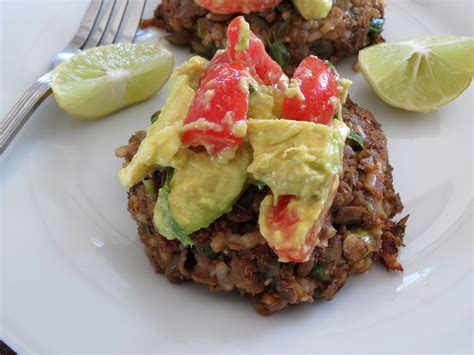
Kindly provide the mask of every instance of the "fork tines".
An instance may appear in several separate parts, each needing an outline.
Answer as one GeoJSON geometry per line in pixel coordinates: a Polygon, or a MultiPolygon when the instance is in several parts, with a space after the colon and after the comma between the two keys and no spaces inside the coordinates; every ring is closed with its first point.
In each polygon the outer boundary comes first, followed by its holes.
{"type": "Polygon", "coordinates": [[[100,0],[100,10],[89,35],[81,49],[85,49],[101,45],[105,45],[113,43],[128,43],[133,41],[139,25],[146,1],[147,0],[100,0]]]}

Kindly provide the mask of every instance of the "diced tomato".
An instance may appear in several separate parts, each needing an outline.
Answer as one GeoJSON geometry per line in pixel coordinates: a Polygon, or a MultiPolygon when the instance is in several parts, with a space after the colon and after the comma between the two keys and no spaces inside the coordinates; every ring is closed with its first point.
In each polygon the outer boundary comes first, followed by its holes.
{"type": "Polygon", "coordinates": [[[297,68],[293,77],[289,90],[300,90],[300,95],[285,96],[283,103],[282,114],[282,118],[293,120],[309,121],[324,124],[329,124],[338,110],[339,99],[340,93],[338,88],[336,75],[331,70],[328,65],[315,56],[311,56],[304,59],[297,68]],[[297,86],[292,88],[293,85],[297,86]]]}
{"type": "Polygon", "coordinates": [[[283,240],[281,240],[275,244],[275,241],[269,240],[268,241],[271,247],[274,248],[280,259],[291,262],[303,262],[307,256],[305,253],[305,245],[292,245],[292,241],[297,227],[300,222],[300,216],[298,215],[298,211],[289,207],[290,202],[298,197],[290,195],[280,196],[276,205],[272,205],[267,212],[266,221],[267,228],[272,231],[277,231],[282,234],[283,240]],[[289,244],[292,247],[288,247],[289,244]]]}
{"type": "Polygon", "coordinates": [[[265,47],[262,41],[250,31],[249,26],[242,15],[232,20],[227,29],[227,46],[226,51],[233,62],[241,63],[250,70],[251,74],[255,73],[264,84],[269,85],[277,85],[284,74],[281,67],[267,54],[265,47]],[[248,30],[250,35],[245,35],[248,30]]]}
{"type": "Polygon", "coordinates": [[[261,206],[260,217],[265,224],[266,230],[264,236],[270,246],[277,254],[280,260],[295,262],[306,262],[310,257],[312,252],[319,242],[319,234],[323,225],[328,212],[332,204],[339,185],[339,178],[336,176],[329,187],[328,194],[322,205],[320,200],[312,201],[301,199],[297,196],[289,195],[279,197],[276,205],[273,204],[274,198],[272,193],[266,196],[262,204],[265,204],[263,211],[261,206]],[[308,214],[309,210],[314,213],[308,214]]]}
{"type": "Polygon", "coordinates": [[[218,51],[214,56],[211,61],[210,63],[204,72],[202,76],[202,78],[206,78],[208,75],[210,71],[211,71],[217,66],[221,64],[230,64],[231,60],[227,52],[225,51],[218,51]]]}
{"type": "Polygon", "coordinates": [[[298,215],[295,211],[291,211],[287,208],[290,202],[296,196],[288,195],[279,197],[277,205],[273,205],[270,209],[268,215],[268,222],[272,229],[278,230],[283,232],[286,239],[290,239],[294,231],[294,229],[300,220],[298,215]]]}
{"type": "MultiPolygon", "coordinates": [[[[293,85],[297,85],[296,90],[300,91],[300,94],[293,97],[285,96],[283,103],[282,114],[282,118],[293,120],[309,121],[324,124],[330,123],[338,108],[339,93],[337,85],[337,79],[335,75],[325,63],[316,57],[312,56],[303,60],[295,72],[292,81],[293,85]]],[[[273,228],[282,232],[285,239],[290,241],[300,220],[297,211],[288,208],[289,204],[296,196],[280,196],[277,205],[272,207],[269,213],[268,221],[273,228]]],[[[317,240],[317,235],[321,227],[321,221],[317,220],[307,234],[305,238],[305,243],[298,248],[294,248],[290,250],[282,249],[278,251],[279,256],[289,261],[300,262],[305,260],[308,256],[308,250],[312,251],[317,240]],[[313,246],[313,248],[308,248],[308,246],[313,246]]]]}
{"type": "Polygon", "coordinates": [[[282,0],[195,0],[196,3],[214,13],[219,14],[244,13],[258,12],[275,6],[279,4],[282,0]]]}
{"type": "Polygon", "coordinates": [[[204,146],[209,154],[217,154],[226,149],[237,149],[245,134],[239,129],[239,125],[245,125],[248,109],[248,83],[242,66],[236,63],[232,64],[225,63],[211,64],[201,81],[200,86],[194,97],[184,123],[182,140],[184,144],[191,146],[204,146]]]}

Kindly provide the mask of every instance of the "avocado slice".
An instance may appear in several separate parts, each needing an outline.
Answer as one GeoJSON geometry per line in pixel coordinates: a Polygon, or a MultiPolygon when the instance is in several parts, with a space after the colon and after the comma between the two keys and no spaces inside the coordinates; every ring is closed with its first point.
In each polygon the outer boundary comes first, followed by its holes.
{"type": "Polygon", "coordinates": [[[293,4],[301,15],[303,17],[307,20],[314,20],[321,19],[327,17],[333,5],[333,0],[293,0],[293,4]]]}
{"type": "Polygon", "coordinates": [[[210,62],[206,59],[202,57],[198,56],[194,56],[177,68],[171,76],[171,81],[180,76],[187,76],[189,84],[194,91],[197,91],[200,83],[201,78],[203,75],[210,62]]]}
{"type": "Polygon", "coordinates": [[[282,105],[284,94],[282,91],[270,86],[261,85],[251,80],[250,87],[249,106],[248,117],[256,119],[278,119],[281,115],[282,105]]]}
{"type": "Polygon", "coordinates": [[[171,212],[169,204],[170,185],[170,181],[174,172],[174,168],[168,168],[166,180],[165,184],[159,191],[157,202],[155,206],[154,213],[155,227],[156,225],[160,233],[168,239],[177,239],[186,246],[193,244],[191,239],[188,235],[179,225],[175,220],[171,212]],[[159,213],[155,213],[158,209],[159,213]]]}
{"type": "Polygon", "coordinates": [[[277,204],[275,198],[272,194],[267,195],[260,204],[259,225],[260,231],[269,245],[275,252],[278,256],[280,262],[304,262],[308,261],[315,247],[324,243],[319,238],[319,233],[323,224],[338,188],[339,182],[339,178],[336,174],[330,184],[328,189],[321,193],[319,197],[313,196],[304,198],[292,196],[289,203],[282,209],[276,209],[277,204]],[[282,218],[283,213],[286,217],[282,218]]]}
{"type": "Polygon", "coordinates": [[[121,184],[126,187],[131,187],[141,181],[159,167],[174,166],[174,159],[181,146],[181,128],[190,106],[199,82],[200,77],[208,64],[208,61],[200,57],[193,57],[177,69],[170,79],[170,90],[169,95],[158,119],[147,129],[147,133],[145,139],[141,143],[139,148],[129,165],[121,169],[119,173],[119,179],[121,184]]]}
{"type": "Polygon", "coordinates": [[[260,232],[270,246],[277,254],[281,262],[304,262],[309,259],[314,248],[321,243],[319,234],[338,187],[341,168],[344,144],[350,130],[341,120],[333,120],[330,126],[308,122],[284,120],[267,120],[250,120],[248,127],[248,136],[253,149],[253,162],[248,168],[254,179],[262,182],[270,187],[272,193],[265,197],[260,206],[259,221],[260,232]]]}
{"type": "Polygon", "coordinates": [[[330,126],[315,123],[280,119],[276,120],[249,120],[248,127],[248,136],[254,151],[252,163],[248,169],[255,179],[263,182],[268,185],[276,197],[283,195],[292,195],[303,197],[317,196],[325,193],[331,183],[340,170],[344,145],[350,130],[341,120],[334,120],[330,126]]]}
{"type": "Polygon", "coordinates": [[[250,146],[244,142],[238,149],[234,158],[226,163],[216,159],[211,159],[206,151],[196,152],[190,149],[181,149],[176,160],[177,164],[168,186],[164,186],[160,190],[158,200],[155,206],[154,215],[155,226],[166,238],[183,240],[170,221],[170,215],[186,235],[208,226],[223,214],[231,210],[232,206],[246,186],[248,178],[247,168],[250,163],[252,155],[250,146]]]}

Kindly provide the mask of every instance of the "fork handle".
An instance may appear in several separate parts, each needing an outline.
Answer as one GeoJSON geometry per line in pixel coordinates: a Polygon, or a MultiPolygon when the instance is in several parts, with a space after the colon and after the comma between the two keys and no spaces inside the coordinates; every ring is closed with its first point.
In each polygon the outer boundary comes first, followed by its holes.
{"type": "Polygon", "coordinates": [[[48,97],[51,92],[50,82],[51,78],[51,71],[38,79],[20,98],[1,123],[0,146],[0,154],[2,154],[15,136],[31,115],[46,97],[48,97]]]}

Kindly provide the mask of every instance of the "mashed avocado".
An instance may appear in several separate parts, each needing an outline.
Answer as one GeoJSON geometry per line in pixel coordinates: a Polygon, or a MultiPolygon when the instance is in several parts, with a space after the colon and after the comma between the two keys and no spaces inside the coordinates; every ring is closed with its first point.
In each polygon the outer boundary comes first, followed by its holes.
{"type": "MultiPolygon", "coordinates": [[[[177,156],[175,170],[169,185],[168,203],[171,214],[178,225],[188,234],[206,227],[223,214],[230,211],[234,202],[240,195],[247,183],[248,177],[246,171],[252,156],[251,149],[248,143],[242,143],[237,151],[234,158],[226,163],[216,159],[210,159],[207,151],[197,152],[185,148],[181,149],[177,156]]],[[[161,190],[159,200],[155,206],[154,219],[155,225],[160,233],[173,240],[175,235],[169,225],[169,220],[163,216],[163,203],[159,203],[162,196],[161,190]]]]}
{"type": "Polygon", "coordinates": [[[337,118],[342,121],[342,110],[343,106],[347,100],[350,86],[353,84],[351,80],[342,78],[344,79],[339,79],[338,82],[339,89],[341,93],[339,107],[339,109],[337,113],[337,118]]]}
{"type": "Polygon", "coordinates": [[[268,243],[277,254],[280,262],[303,262],[308,261],[315,247],[324,243],[319,237],[319,233],[326,217],[328,211],[332,203],[339,184],[339,177],[336,175],[325,190],[320,191],[319,196],[301,197],[293,197],[286,207],[285,212],[286,216],[290,216],[294,223],[276,223],[273,211],[276,201],[274,195],[267,195],[262,202],[260,206],[259,222],[260,232],[268,243]]]}
{"type": "Polygon", "coordinates": [[[235,50],[238,51],[242,51],[246,50],[249,46],[250,42],[250,28],[249,24],[245,21],[241,21],[240,24],[240,28],[238,40],[235,46],[235,50]]]}
{"type": "Polygon", "coordinates": [[[321,19],[327,17],[332,7],[333,0],[293,0],[293,4],[297,9],[301,16],[308,20],[314,20],[321,19]]]}
{"type": "Polygon", "coordinates": [[[255,179],[263,182],[269,186],[272,192],[264,198],[260,206],[259,224],[260,232],[282,262],[303,262],[308,260],[314,248],[320,243],[319,232],[330,207],[339,184],[339,174],[342,168],[342,156],[345,142],[350,130],[341,120],[335,120],[328,126],[310,122],[280,120],[249,120],[248,137],[253,149],[253,161],[247,169],[255,179]],[[289,204],[282,206],[279,200],[280,196],[290,197],[289,204]]]}
{"type": "Polygon", "coordinates": [[[255,179],[263,182],[270,187],[272,194],[267,195],[260,205],[259,224],[261,234],[277,254],[281,262],[303,262],[308,260],[314,248],[320,243],[319,233],[339,184],[339,174],[342,168],[342,158],[344,145],[350,130],[341,120],[333,120],[330,126],[308,122],[278,119],[280,120],[249,120],[248,137],[254,151],[252,164],[247,168],[255,179]],[[283,196],[290,201],[287,205],[281,206],[279,199],[283,196]]]}
{"type": "Polygon", "coordinates": [[[276,119],[281,116],[282,102],[284,93],[276,88],[269,86],[260,85],[253,83],[251,87],[249,99],[249,106],[248,117],[258,119],[276,119]]]}
{"type": "Polygon", "coordinates": [[[198,56],[194,56],[187,61],[182,65],[176,69],[174,73],[171,76],[170,80],[172,81],[176,78],[180,76],[186,76],[189,84],[194,91],[198,89],[201,77],[202,77],[203,73],[209,64],[208,60],[202,57],[198,56]]]}
{"type": "Polygon", "coordinates": [[[249,120],[248,133],[249,140],[254,150],[253,161],[247,170],[253,175],[255,179],[263,182],[269,186],[276,197],[283,195],[294,195],[302,197],[317,196],[326,190],[334,178],[340,171],[344,144],[350,130],[342,121],[336,120],[329,126],[308,122],[284,120],[249,120]]]}
{"type": "Polygon", "coordinates": [[[129,165],[119,171],[119,179],[122,185],[126,187],[131,187],[141,181],[159,167],[174,166],[173,158],[181,147],[181,128],[196,90],[199,84],[199,80],[208,63],[208,61],[200,57],[193,57],[175,71],[170,80],[170,90],[168,98],[157,121],[148,128],[146,136],[129,165]]]}
{"type": "MultiPolygon", "coordinates": [[[[285,91],[251,81],[247,128],[242,130],[243,140],[233,158],[225,160],[210,156],[205,150],[201,151],[183,146],[181,139],[183,124],[208,61],[199,57],[194,57],[177,69],[171,78],[169,97],[158,119],[148,128],[146,136],[129,165],[122,169],[118,175],[123,186],[131,187],[140,182],[160,167],[169,167],[168,178],[160,190],[154,209],[154,225],[161,234],[169,239],[178,239],[185,245],[193,245],[189,234],[208,226],[223,214],[230,211],[251,178],[261,181],[270,187],[272,193],[265,197],[260,205],[259,224],[261,233],[283,262],[293,261],[298,262],[307,261],[314,247],[320,243],[319,233],[338,186],[344,144],[350,130],[342,121],[336,119],[328,126],[311,122],[280,119],[285,91]],[[285,197],[289,202],[278,212],[280,196],[285,197]]],[[[341,91],[346,92],[349,82],[340,81],[341,91]]],[[[345,100],[345,93],[338,104],[345,100]]],[[[242,44],[247,40],[243,37],[242,44]]],[[[248,87],[248,81],[243,86],[248,87]]]]}
{"type": "Polygon", "coordinates": [[[224,213],[228,212],[247,184],[248,176],[247,169],[252,157],[251,146],[247,143],[243,143],[230,161],[211,158],[206,151],[196,152],[182,145],[181,134],[183,123],[200,82],[201,77],[209,62],[201,57],[194,57],[176,70],[171,79],[169,96],[158,119],[148,128],[146,136],[129,165],[121,170],[119,174],[120,181],[124,186],[131,187],[144,179],[160,167],[171,167],[175,169],[167,184],[160,189],[157,202],[154,209],[154,223],[159,232],[169,239],[179,239],[184,245],[191,245],[193,241],[186,235],[207,226],[224,213]]]}

